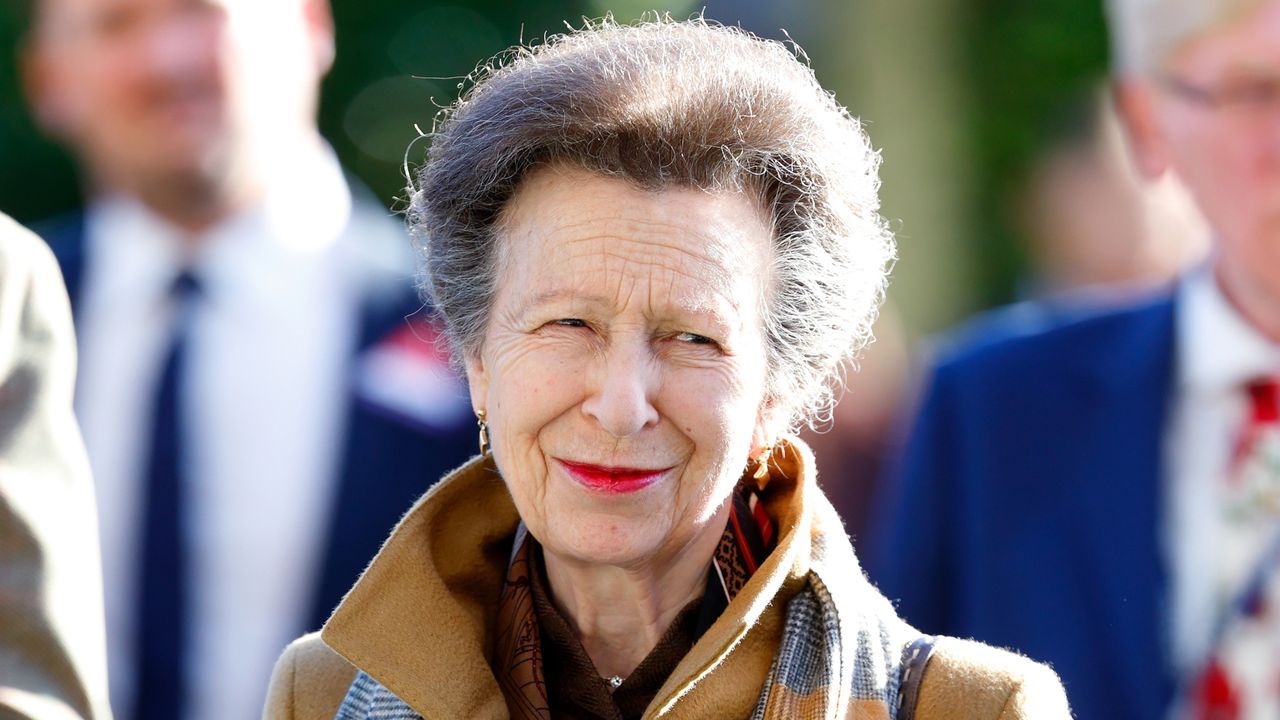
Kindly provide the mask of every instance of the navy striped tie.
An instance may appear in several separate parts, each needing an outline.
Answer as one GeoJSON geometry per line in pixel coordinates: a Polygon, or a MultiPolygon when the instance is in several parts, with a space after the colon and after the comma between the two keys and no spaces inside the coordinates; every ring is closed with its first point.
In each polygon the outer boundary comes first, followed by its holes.
{"type": "Polygon", "coordinates": [[[192,311],[200,293],[198,281],[187,271],[176,277],[169,298],[173,306],[174,327],[171,343],[160,372],[152,418],[151,443],[146,463],[144,533],[141,544],[136,624],[137,683],[135,701],[136,720],[175,720],[182,716],[186,690],[185,678],[190,604],[187,552],[188,505],[184,463],[182,390],[192,311]]]}

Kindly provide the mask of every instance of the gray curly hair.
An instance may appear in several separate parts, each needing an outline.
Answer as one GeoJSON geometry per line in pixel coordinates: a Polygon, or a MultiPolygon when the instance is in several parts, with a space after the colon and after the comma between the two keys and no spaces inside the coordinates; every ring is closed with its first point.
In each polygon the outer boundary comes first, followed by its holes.
{"type": "Polygon", "coordinates": [[[892,236],[878,211],[878,159],[859,123],[820,86],[799,50],[699,18],[681,22],[657,17],[630,26],[599,20],[534,46],[513,48],[478,70],[469,89],[438,117],[426,163],[410,188],[409,223],[421,255],[420,286],[441,315],[458,359],[479,354],[499,273],[503,211],[522,179],[536,166],[561,163],[628,180],[643,188],[692,187],[712,191],[742,191],[760,198],[773,227],[773,255],[762,314],[767,344],[767,397],[794,427],[828,418],[844,366],[867,344],[895,254],[892,236]]]}

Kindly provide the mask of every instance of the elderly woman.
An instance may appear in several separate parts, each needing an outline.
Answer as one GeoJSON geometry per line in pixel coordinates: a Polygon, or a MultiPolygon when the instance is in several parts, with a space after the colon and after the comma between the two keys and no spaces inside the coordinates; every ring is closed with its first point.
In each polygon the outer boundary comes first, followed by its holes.
{"type": "Polygon", "coordinates": [[[698,20],[622,26],[604,22],[512,53],[484,72],[439,124],[409,214],[421,240],[425,285],[464,367],[480,427],[480,456],[443,479],[410,511],[319,635],[293,643],[277,665],[266,715],[284,718],[907,718],[1067,718],[1066,702],[1052,672],[1028,660],[972,643],[921,637],[865,579],[834,511],[816,486],[812,454],[787,431],[826,413],[842,365],[866,340],[894,250],[877,204],[876,158],[859,126],[785,46],[698,20]]]}

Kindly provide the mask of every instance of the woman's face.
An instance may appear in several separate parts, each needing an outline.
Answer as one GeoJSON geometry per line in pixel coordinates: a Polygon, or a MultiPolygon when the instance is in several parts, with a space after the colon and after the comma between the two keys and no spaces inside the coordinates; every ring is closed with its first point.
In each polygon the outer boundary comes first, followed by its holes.
{"type": "Polygon", "coordinates": [[[770,251],[770,229],[757,202],[742,194],[711,194],[690,188],[648,192],[623,181],[563,166],[537,169],[521,185],[504,214],[499,281],[481,351],[467,363],[474,408],[486,411],[496,461],[523,520],[548,552],[570,562],[635,567],[668,561],[698,538],[722,532],[727,498],[747,463],[763,444],[771,417],[765,401],[766,360],[760,308],[770,251]]]}

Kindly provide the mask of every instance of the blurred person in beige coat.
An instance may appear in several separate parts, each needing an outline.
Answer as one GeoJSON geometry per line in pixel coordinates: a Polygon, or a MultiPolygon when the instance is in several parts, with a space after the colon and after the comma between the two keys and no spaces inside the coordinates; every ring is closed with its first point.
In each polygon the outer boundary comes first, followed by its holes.
{"type": "Polygon", "coordinates": [[[102,599],[94,498],[88,467],[71,406],[75,368],[75,344],[67,296],[55,260],[45,244],[0,213],[0,718],[108,720],[102,599]]]}

